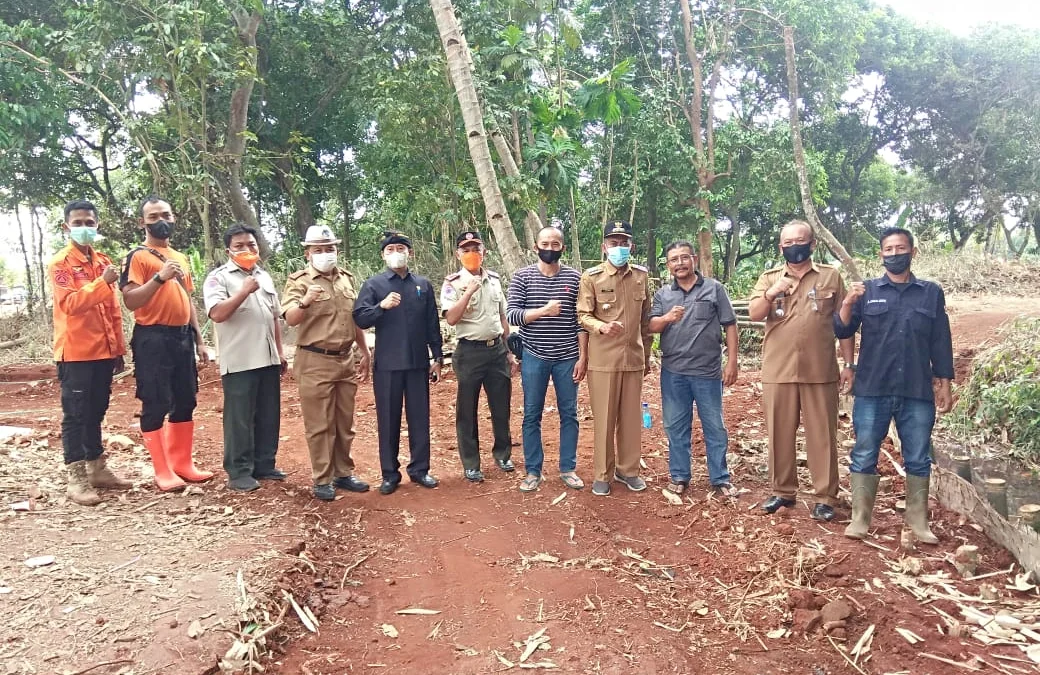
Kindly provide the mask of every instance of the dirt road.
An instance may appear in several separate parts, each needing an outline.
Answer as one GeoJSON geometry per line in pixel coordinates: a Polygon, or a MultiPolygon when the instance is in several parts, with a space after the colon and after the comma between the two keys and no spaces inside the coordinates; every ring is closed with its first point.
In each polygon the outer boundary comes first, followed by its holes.
{"type": "MultiPolygon", "coordinates": [[[[54,382],[0,387],[0,422],[51,431],[49,446],[0,445],[0,485],[8,502],[22,500],[28,485],[39,484],[44,495],[34,513],[6,513],[0,533],[0,609],[18,621],[0,627],[0,654],[11,672],[71,672],[113,660],[92,672],[203,673],[230,644],[238,624],[236,572],[242,569],[251,594],[283,588],[318,615],[319,633],[309,633],[289,611],[271,673],[489,673],[520,666],[571,673],[854,673],[846,659],[855,658],[862,672],[948,673],[955,668],[920,653],[962,663],[997,653],[1023,658],[1017,647],[987,648],[968,637],[955,638],[936,609],[958,617],[956,603],[940,599],[923,605],[907,592],[898,544],[901,518],[893,509],[902,481],[879,499],[878,537],[865,545],[840,536],[848,511],[826,526],[808,518],[806,493],[799,508],[770,518],[754,507],[767,496],[764,434],[756,372],[745,372],[724,399],[734,481],[749,491],[733,503],[708,497],[699,430],[695,441],[694,488],[679,507],[660,494],[668,476],[656,373],[648,378],[644,392],[654,415],[654,427],[644,434],[643,453],[651,489],[636,495],[617,483],[607,499],[569,490],[554,478],[556,409],[546,409],[546,481],[539,492],[525,496],[515,489],[521,473],[504,475],[485,457],[486,482],[476,486],[463,481],[454,444],[454,382],[450,378],[436,387],[432,402],[434,471],[443,482],[433,491],[407,484],[388,498],[373,491],[324,504],[309,498],[309,471],[295,384],[285,380],[280,462],[291,478],[246,496],[228,494],[219,480],[199,494],[158,496],[148,484],[99,512],[62,503],[57,394],[54,382]],[[848,613],[844,627],[822,635],[816,610],[825,604],[828,619],[848,613]],[[847,653],[872,625],[872,646],[857,658],[847,653]],[[57,551],[56,564],[30,569],[24,559],[57,551]],[[912,647],[894,628],[913,629],[925,642],[912,647]],[[397,614],[410,607],[437,613],[397,614]],[[188,636],[194,620],[204,632],[188,636]]],[[[943,544],[917,554],[924,573],[971,597],[985,581],[958,581],[944,557],[965,541],[981,546],[980,574],[1008,569],[1012,561],[968,524],[933,508],[934,527],[943,544]]],[[[966,359],[1018,306],[951,302],[959,353],[966,359]]],[[[198,449],[206,466],[220,466],[219,381],[210,369],[200,392],[198,449]]],[[[379,483],[372,388],[364,385],[359,396],[355,456],[362,479],[379,483]]],[[[136,436],[131,381],[118,384],[106,431],[136,436]]],[[[591,421],[585,387],[581,386],[579,471],[589,482],[591,421]]],[[[136,475],[148,472],[143,454],[130,450],[114,457],[117,465],[136,475]]],[[[522,397],[518,384],[514,392],[514,438],[518,440],[522,397]]],[[[47,377],[43,372],[3,374],[18,383],[47,377]]],[[[994,584],[1002,598],[1014,598],[999,575],[994,584]]],[[[491,432],[484,408],[482,431],[491,432]]]]}

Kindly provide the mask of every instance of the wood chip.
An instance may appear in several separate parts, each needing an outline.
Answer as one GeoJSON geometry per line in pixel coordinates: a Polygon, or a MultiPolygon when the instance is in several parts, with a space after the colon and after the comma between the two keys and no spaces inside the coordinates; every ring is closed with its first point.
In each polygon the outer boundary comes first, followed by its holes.
{"type": "Polygon", "coordinates": [[[551,506],[554,506],[558,504],[564,500],[567,496],[567,492],[566,491],[562,493],[551,502],[551,506]]]}
{"type": "Polygon", "coordinates": [[[919,656],[971,671],[981,671],[982,669],[976,666],[966,663],[955,661],[924,652],[919,652],[919,656]]]}
{"type": "Polygon", "coordinates": [[[399,635],[398,631],[392,624],[388,624],[384,623],[381,627],[382,632],[385,636],[396,639],[399,635]]]}
{"type": "Polygon", "coordinates": [[[31,568],[35,568],[47,566],[54,564],[56,560],[55,556],[51,555],[43,555],[45,556],[40,556],[28,558],[24,562],[25,565],[31,568]]]}
{"type": "Polygon", "coordinates": [[[662,494],[670,504],[678,506],[682,506],[683,502],[682,498],[678,495],[664,487],[661,491],[662,494]]]}
{"type": "Polygon", "coordinates": [[[407,608],[395,611],[395,614],[402,615],[436,615],[441,613],[442,611],[416,607],[418,608],[407,608]]]}

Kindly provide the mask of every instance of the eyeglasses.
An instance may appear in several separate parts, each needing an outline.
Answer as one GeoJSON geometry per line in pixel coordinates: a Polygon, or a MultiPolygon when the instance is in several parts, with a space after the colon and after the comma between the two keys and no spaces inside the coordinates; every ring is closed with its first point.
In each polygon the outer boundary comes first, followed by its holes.
{"type": "Polygon", "coordinates": [[[680,254],[680,255],[666,259],[668,264],[676,264],[686,262],[693,262],[693,256],[688,254],[680,254]]]}

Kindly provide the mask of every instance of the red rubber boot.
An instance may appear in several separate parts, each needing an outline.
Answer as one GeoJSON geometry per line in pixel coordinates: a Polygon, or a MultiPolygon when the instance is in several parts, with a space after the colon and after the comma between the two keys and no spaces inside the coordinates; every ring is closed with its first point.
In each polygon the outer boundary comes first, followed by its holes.
{"type": "Polygon", "coordinates": [[[148,432],[142,432],[145,447],[150,455],[154,469],[156,486],[162,491],[170,491],[182,488],[186,486],[185,482],[178,477],[171,469],[167,461],[162,428],[148,432]]]}
{"type": "Polygon", "coordinates": [[[167,422],[164,427],[166,455],[172,470],[183,479],[190,482],[203,482],[213,477],[213,472],[201,470],[194,465],[192,457],[192,450],[194,430],[194,421],[174,423],[167,422]]]}

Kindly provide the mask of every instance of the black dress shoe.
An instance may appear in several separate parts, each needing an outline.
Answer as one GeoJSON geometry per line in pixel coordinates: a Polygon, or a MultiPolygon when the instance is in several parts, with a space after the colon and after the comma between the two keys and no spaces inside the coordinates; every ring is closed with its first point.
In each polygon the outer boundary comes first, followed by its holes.
{"type": "Polygon", "coordinates": [[[476,483],[484,482],[484,475],[480,469],[465,469],[464,472],[464,476],[466,480],[476,483]]]}
{"type": "Polygon", "coordinates": [[[314,486],[313,491],[314,498],[324,501],[331,501],[335,500],[335,489],[332,484],[320,484],[314,486]]]}
{"type": "Polygon", "coordinates": [[[781,508],[789,508],[796,505],[796,501],[792,499],[786,499],[774,495],[765,501],[762,506],[763,511],[769,514],[773,514],[781,508]]]}
{"type": "Polygon", "coordinates": [[[334,478],[333,485],[337,488],[353,492],[364,492],[370,489],[369,485],[354,476],[347,476],[343,477],[334,478]]]}
{"type": "Polygon", "coordinates": [[[384,480],[381,484],[379,488],[379,492],[384,495],[389,495],[396,491],[399,486],[400,482],[391,480],[384,480]]]}
{"type": "Polygon", "coordinates": [[[411,481],[427,488],[433,488],[438,487],[439,481],[428,473],[425,473],[420,475],[410,476],[411,481]]]}
{"type": "Polygon", "coordinates": [[[511,460],[512,459],[508,459],[502,460],[496,459],[495,462],[498,467],[503,471],[507,472],[511,472],[515,471],[515,466],[511,460]]]}
{"type": "Polygon", "coordinates": [[[269,480],[282,481],[287,478],[287,474],[276,468],[265,472],[254,474],[253,477],[257,480],[269,480]]]}
{"type": "Polygon", "coordinates": [[[827,522],[831,521],[835,516],[834,508],[829,505],[821,503],[816,503],[811,512],[811,517],[816,520],[827,522]]]}

